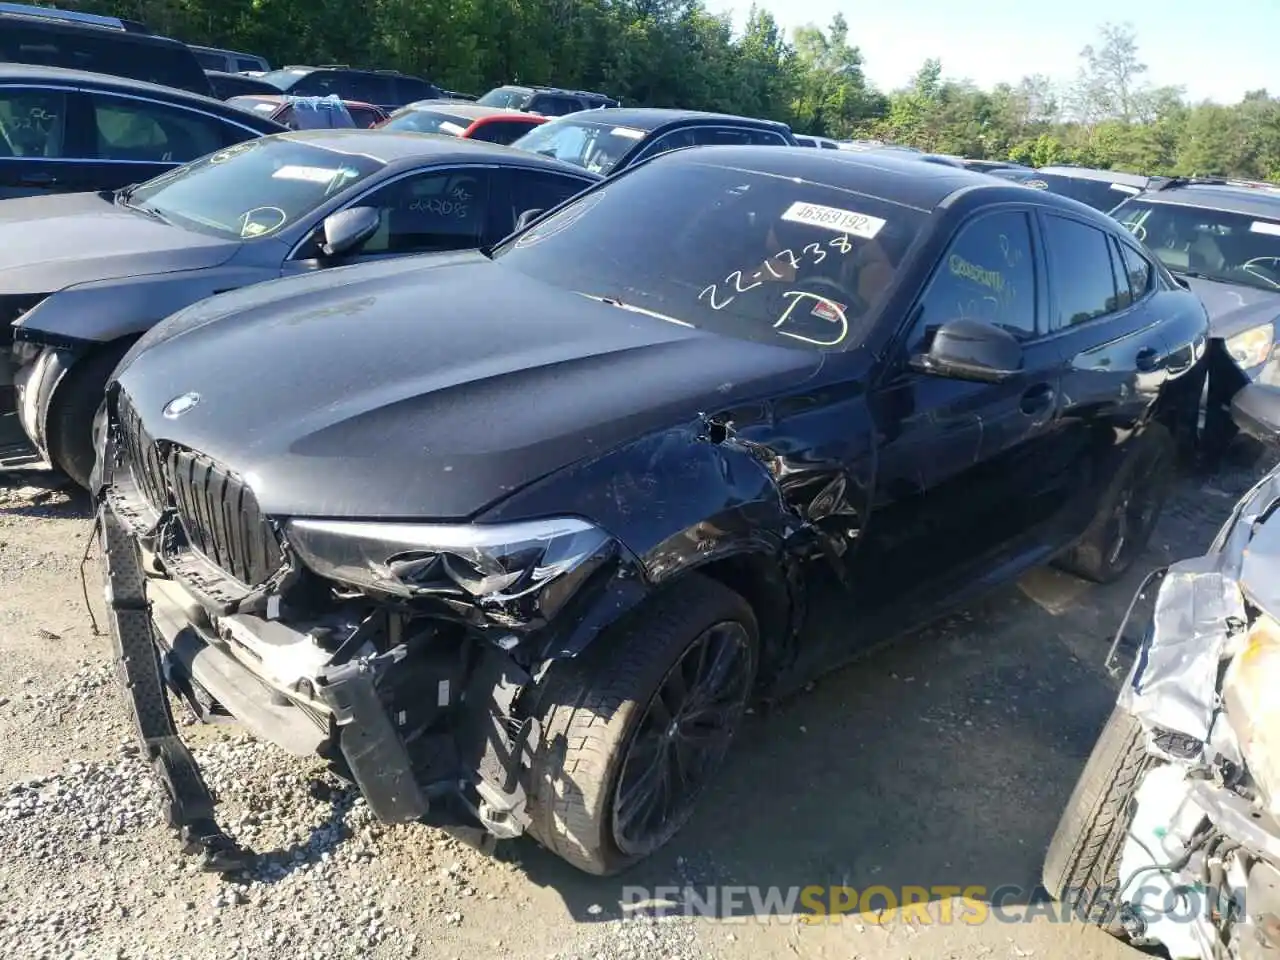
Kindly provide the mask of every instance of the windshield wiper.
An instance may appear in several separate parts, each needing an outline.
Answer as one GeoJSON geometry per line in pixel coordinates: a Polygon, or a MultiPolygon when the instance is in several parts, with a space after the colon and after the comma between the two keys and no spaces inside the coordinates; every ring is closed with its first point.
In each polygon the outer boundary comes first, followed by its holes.
{"type": "Polygon", "coordinates": [[[118,204],[125,206],[131,206],[130,201],[139,184],[134,183],[126,186],[115,191],[114,197],[114,201],[118,204]]]}
{"type": "Polygon", "coordinates": [[[582,296],[621,309],[638,313],[685,327],[694,328],[694,324],[654,311],[627,303],[612,297],[578,292],[582,296]]]}

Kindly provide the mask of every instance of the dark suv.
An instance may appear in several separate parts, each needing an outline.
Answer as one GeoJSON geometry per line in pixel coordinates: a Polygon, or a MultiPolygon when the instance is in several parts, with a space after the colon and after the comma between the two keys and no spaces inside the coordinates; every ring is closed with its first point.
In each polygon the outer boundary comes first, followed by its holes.
{"type": "Polygon", "coordinates": [[[542,86],[505,85],[490,90],[478,99],[477,103],[483,106],[500,107],[534,113],[549,117],[560,116],[584,110],[619,106],[619,101],[606,95],[594,92],[542,86]]]}
{"type": "Polygon", "coordinates": [[[0,7],[0,62],[53,66],[129,78],[189,91],[207,96],[213,95],[211,84],[191,49],[178,41],[139,31],[123,21],[98,16],[91,20],[67,19],[60,10],[37,14],[15,6],[0,7]]]}
{"type": "Polygon", "coordinates": [[[1193,427],[1207,347],[1205,309],[1114,220],[1071,200],[906,156],[744,146],[673,150],[604,181],[486,251],[430,256],[313,273],[215,296],[154,326],[117,366],[99,416],[97,470],[112,632],[146,745],[175,791],[175,820],[221,869],[245,860],[211,820],[212,804],[167,714],[160,671],[203,711],[230,710],[258,735],[299,752],[317,751],[354,780],[379,819],[471,825],[499,838],[527,832],[583,871],[613,873],[661,848],[701,801],[729,826],[743,799],[707,790],[755,695],[778,695],[1026,569],[1050,561],[1091,580],[1113,581],[1137,558],[1161,510],[1176,440],[1193,427]]]}
{"type": "Polygon", "coordinates": [[[266,73],[260,78],[285,93],[295,96],[321,96],[336,95],[339,99],[373,104],[388,112],[415,101],[444,97],[444,92],[434,84],[420,78],[389,70],[361,70],[339,65],[315,66],[292,65],[266,73]]]}

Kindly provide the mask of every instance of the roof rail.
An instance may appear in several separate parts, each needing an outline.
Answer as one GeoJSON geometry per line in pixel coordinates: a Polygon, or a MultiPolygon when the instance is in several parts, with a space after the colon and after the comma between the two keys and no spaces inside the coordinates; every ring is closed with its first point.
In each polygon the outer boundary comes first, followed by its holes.
{"type": "MultiPolygon", "coordinates": [[[[115,17],[64,10],[51,7],[5,2],[0,2],[0,13],[8,13],[76,23],[121,31],[129,31],[125,21],[115,17]]],[[[128,21],[135,29],[131,32],[140,32],[136,28],[143,26],[133,21],[128,21]]]]}

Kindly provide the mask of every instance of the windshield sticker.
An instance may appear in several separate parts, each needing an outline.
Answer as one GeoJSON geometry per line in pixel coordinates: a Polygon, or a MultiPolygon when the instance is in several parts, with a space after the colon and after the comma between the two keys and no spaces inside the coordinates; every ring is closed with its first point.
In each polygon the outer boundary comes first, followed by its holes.
{"type": "Polygon", "coordinates": [[[1139,188],[1127,185],[1116,183],[1111,183],[1109,188],[1131,195],[1136,195],[1142,192],[1139,188]]]}
{"type": "Polygon", "coordinates": [[[885,224],[886,220],[848,210],[803,202],[794,202],[782,215],[781,219],[826,229],[834,230],[840,233],[868,239],[875,237],[885,224]]]}
{"type": "Polygon", "coordinates": [[[241,238],[250,239],[260,237],[277,230],[285,224],[288,215],[278,207],[264,206],[249,210],[239,218],[241,222],[240,234],[241,238]]]}
{"type": "Polygon", "coordinates": [[[444,121],[439,124],[439,129],[453,136],[459,136],[466,131],[466,127],[451,121],[444,121]]]}
{"type": "Polygon", "coordinates": [[[1253,221],[1250,226],[1250,232],[1276,236],[1280,236],[1280,223],[1264,221],[1253,221]]]}
{"type": "Polygon", "coordinates": [[[773,327],[779,334],[817,346],[828,347],[836,346],[847,336],[849,327],[845,314],[844,306],[833,300],[814,293],[793,290],[785,292],[784,297],[791,301],[773,327]],[[830,331],[819,328],[801,332],[799,328],[789,330],[783,328],[791,318],[797,305],[803,302],[814,304],[809,315],[818,316],[831,325],[830,331]],[[822,314],[817,311],[822,308],[822,314]]]}
{"type": "Polygon", "coordinates": [[[343,172],[340,168],[319,167],[289,164],[282,166],[272,173],[272,179],[298,180],[320,184],[327,184],[343,172]]]}
{"type": "Polygon", "coordinates": [[[277,104],[269,102],[262,102],[254,105],[254,110],[260,112],[270,112],[276,109],[277,104]]]}
{"type": "Polygon", "coordinates": [[[792,249],[784,249],[765,260],[759,269],[747,274],[742,271],[733,271],[721,281],[709,285],[701,291],[697,299],[706,301],[713,310],[722,310],[740,294],[744,294],[766,282],[775,281],[793,282],[801,268],[809,264],[818,265],[830,255],[850,253],[854,248],[848,236],[843,234],[824,243],[810,243],[803,247],[798,257],[792,249]],[[723,296],[720,287],[721,283],[727,288],[723,296]]]}
{"type": "Polygon", "coordinates": [[[634,140],[640,140],[644,138],[646,132],[632,128],[620,126],[612,128],[611,133],[612,135],[634,140]]]}

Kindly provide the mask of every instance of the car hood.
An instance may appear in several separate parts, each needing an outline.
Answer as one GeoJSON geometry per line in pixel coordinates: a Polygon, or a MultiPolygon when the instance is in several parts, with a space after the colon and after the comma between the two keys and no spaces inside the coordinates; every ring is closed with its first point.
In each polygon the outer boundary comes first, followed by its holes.
{"type": "Polygon", "coordinates": [[[1188,276],[1187,281],[1191,290],[1199,296],[1209,314],[1212,336],[1228,338],[1262,324],[1280,319],[1280,291],[1273,292],[1243,285],[1188,276]]]}
{"type": "Polygon", "coordinates": [[[84,282],[213,267],[227,261],[237,250],[240,244],[172,226],[115,204],[108,193],[79,193],[7,200],[0,204],[0,293],[50,293],[84,282]]]}
{"type": "Polygon", "coordinates": [[[163,323],[116,373],[151,436],[201,451],[247,478],[264,510],[271,515],[451,519],[470,517],[530,482],[640,436],[804,381],[822,365],[819,352],[726,338],[609,305],[555,288],[473,253],[415,258],[339,269],[245,288],[210,300],[163,323]],[[160,416],[171,399],[195,393],[199,401],[175,420],[160,416]]]}

